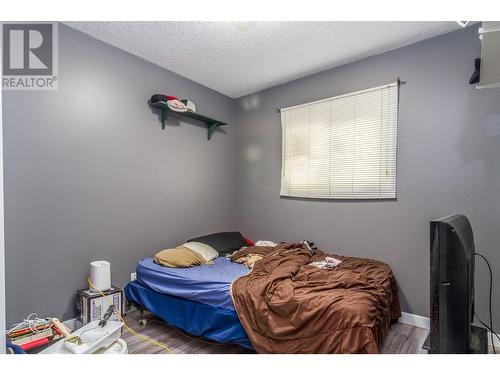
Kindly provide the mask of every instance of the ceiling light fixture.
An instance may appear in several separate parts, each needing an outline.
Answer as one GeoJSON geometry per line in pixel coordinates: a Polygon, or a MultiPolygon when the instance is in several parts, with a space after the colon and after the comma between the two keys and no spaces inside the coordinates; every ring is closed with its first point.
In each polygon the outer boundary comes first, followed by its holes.
{"type": "Polygon", "coordinates": [[[238,31],[244,33],[248,32],[251,29],[255,26],[256,26],[257,22],[251,21],[231,21],[232,26],[238,31]]]}

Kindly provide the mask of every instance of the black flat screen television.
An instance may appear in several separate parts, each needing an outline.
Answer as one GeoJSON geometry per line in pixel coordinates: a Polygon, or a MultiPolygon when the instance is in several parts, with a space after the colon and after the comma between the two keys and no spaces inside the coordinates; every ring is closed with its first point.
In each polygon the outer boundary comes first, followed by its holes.
{"type": "Polygon", "coordinates": [[[472,228],[466,216],[459,214],[431,221],[430,226],[430,283],[431,287],[430,296],[430,353],[471,353],[472,335],[471,325],[474,313],[474,258],[475,248],[472,228]]]}

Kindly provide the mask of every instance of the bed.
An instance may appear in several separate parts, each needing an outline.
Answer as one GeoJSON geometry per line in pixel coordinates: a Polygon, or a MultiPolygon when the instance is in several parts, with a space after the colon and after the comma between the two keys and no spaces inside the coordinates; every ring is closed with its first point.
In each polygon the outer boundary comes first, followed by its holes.
{"type": "Polygon", "coordinates": [[[164,267],[156,264],[149,258],[142,259],[137,266],[137,280],[128,284],[125,289],[127,300],[145,308],[174,326],[194,335],[201,336],[223,343],[234,343],[261,353],[378,353],[391,321],[400,317],[400,311],[396,283],[390,267],[384,263],[368,259],[337,256],[343,263],[334,270],[326,271],[315,268],[310,263],[324,258],[326,254],[319,251],[313,253],[303,244],[281,244],[274,248],[251,248],[264,257],[256,263],[251,273],[245,265],[231,262],[228,258],[216,258],[214,264],[181,269],[164,267]]]}
{"type": "Polygon", "coordinates": [[[220,257],[215,259],[213,265],[205,265],[189,268],[170,268],[155,264],[151,258],[142,258],[137,265],[137,279],[125,286],[125,295],[128,301],[146,309],[175,327],[183,330],[190,334],[207,338],[222,343],[234,343],[250,349],[254,349],[248,337],[240,322],[231,299],[230,292],[231,283],[236,279],[247,274],[249,270],[246,266],[231,262],[228,258],[220,257]]]}

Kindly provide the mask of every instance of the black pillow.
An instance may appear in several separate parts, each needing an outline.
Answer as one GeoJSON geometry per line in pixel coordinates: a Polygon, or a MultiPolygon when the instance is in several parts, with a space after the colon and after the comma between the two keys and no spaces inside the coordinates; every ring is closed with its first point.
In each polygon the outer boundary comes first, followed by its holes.
{"type": "Polygon", "coordinates": [[[219,256],[224,256],[237,250],[244,246],[248,246],[244,238],[240,232],[222,232],[220,233],[216,233],[199,237],[187,240],[190,242],[199,242],[203,243],[212,247],[219,252],[219,256]]]}

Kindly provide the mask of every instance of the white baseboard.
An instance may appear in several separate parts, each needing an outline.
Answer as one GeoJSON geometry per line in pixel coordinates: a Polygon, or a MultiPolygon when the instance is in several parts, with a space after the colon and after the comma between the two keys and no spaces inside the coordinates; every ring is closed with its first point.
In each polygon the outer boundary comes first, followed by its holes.
{"type": "MultiPolygon", "coordinates": [[[[493,335],[493,341],[495,348],[500,348],[500,341],[497,337],[493,335]]],[[[491,345],[491,339],[492,335],[491,332],[488,332],[488,345],[491,345]]],[[[496,334],[499,336],[500,336],[500,334],[496,334]]]]}
{"type": "Polygon", "coordinates": [[[409,313],[403,312],[401,314],[401,319],[400,317],[399,322],[417,327],[426,329],[430,329],[430,319],[426,317],[409,313]]]}
{"type": "MultiPolygon", "coordinates": [[[[417,327],[426,329],[430,329],[430,319],[426,317],[418,315],[402,312],[399,322],[417,327]]],[[[500,341],[497,337],[493,335],[494,346],[500,348],[500,341]]],[[[488,331],[488,345],[491,345],[491,338],[492,334],[488,331]]],[[[497,335],[500,336],[500,334],[497,335]]]]}

